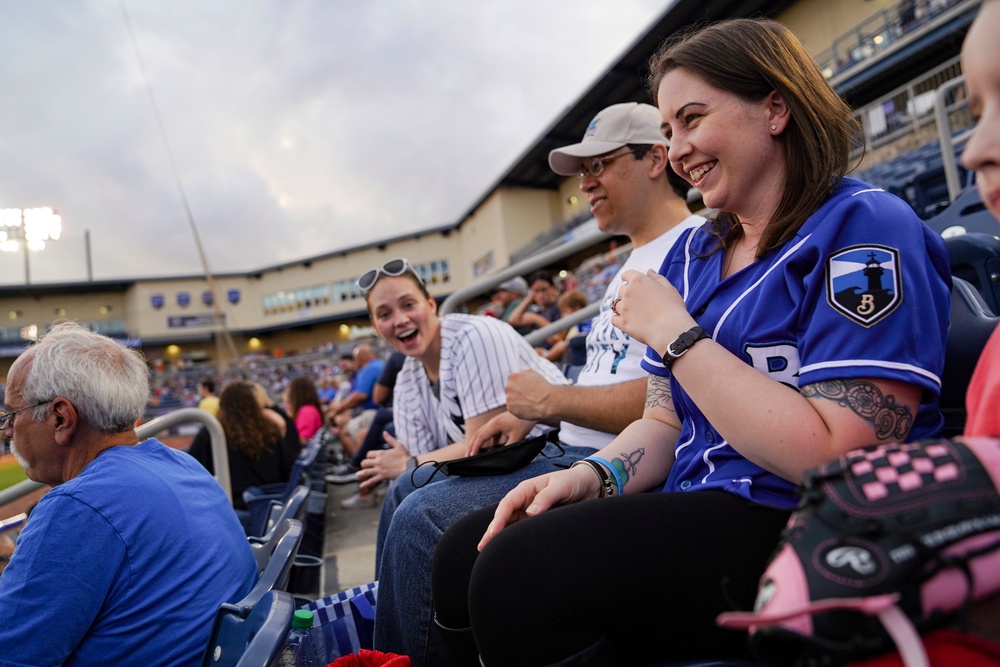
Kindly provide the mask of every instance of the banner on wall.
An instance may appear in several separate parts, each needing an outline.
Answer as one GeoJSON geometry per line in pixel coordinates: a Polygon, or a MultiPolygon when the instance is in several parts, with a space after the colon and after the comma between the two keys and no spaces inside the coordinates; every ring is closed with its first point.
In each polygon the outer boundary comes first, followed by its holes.
{"type": "MultiPolygon", "coordinates": [[[[217,317],[213,312],[208,314],[186,315],[169,316],[167,319],[167,326],[172,329],[179,328],[195,328],[216,327],[217,317]]],[[[225,313],[218,315],[221,319],[221,323],[225,324],[225,313]]]]}
{"type": "Polygon", "coordinates": [[[180,307],[187,307],[190,303],[190,293],[186,292],[178,292],[177,295],[177,302],[180,307]]]}
{"type": "Polygon", "coordinates": [[[204,305],[208,306],[212,306],[214,299],[212,291],[204,291],[202,294],[202,301],[204,305]]]}
{"type": "Polygon", "coordinates": [[[238,304],[241,297],[239,289],[232,289],[227,292],[227,298],[230,303],[234,305],[238,304]]]}
{"type": "Polygon", "coordinates": [[[165,299],[163,294],[158,293],[151,295],[151,304],[154,309],[158,309],[162,308],[165,304],[165,299]]]}

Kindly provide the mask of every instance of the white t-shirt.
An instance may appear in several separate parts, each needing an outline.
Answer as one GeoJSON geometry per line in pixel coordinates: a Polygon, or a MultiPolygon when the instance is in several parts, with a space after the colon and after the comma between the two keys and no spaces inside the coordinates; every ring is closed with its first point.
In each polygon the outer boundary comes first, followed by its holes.
{"type": "MultiPolygon", "coordinates": [[[[411,455],[426,453],[464,439],[466,420],[506,404],[505,387],[509,373],[521,370],[535,370],[553,385],[570,383],[556,366],[537,354],[529,343],[507,323],[489,316],[450,314],[440,318],[441,353],[438,387],[432,386],[420,361],[412,357],[407,358],[399,374],[394,392],[394,421],[397,437],[407,448],[411,455]]],[[[538,426],[533,433],[543,430],[538,426]]]]}
{"type": "MultiPolygon", "coordinates": [[[[609,385],[648,376],[640,365],[646,348],[612,325],[611,303],[615,299],[622,284],[621,274],[629,270],[645,271],[651,268],[658,270],[667,252],[684,230],[704,224],[706,218],[696,215],[692,215],[656,239],[633,250],[626,261],[608,285],[599,312],[593,319],[591,330],[587,336],[586,364],[578,376],[576,384],[582,386],[609,385]]],[[[560,428],[560,440],[569,445],[601,449],[612,441],[617,435],[582,427],[563,421],[560,428]]]]}

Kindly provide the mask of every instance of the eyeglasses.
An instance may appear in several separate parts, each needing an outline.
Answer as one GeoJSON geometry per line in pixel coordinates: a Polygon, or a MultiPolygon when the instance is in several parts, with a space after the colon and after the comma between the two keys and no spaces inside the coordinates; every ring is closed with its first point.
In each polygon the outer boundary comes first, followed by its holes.
{"type": "Polygon", "coordinates": [[[422,285],[424,285],[424,281],[415,268],[407,259],[403,258],[390,260],[381,266],[370,270],[360,276],[357,281],[358,287],[364,295],[374,286],[381,275],[392,277],[397,277],[409,271],[418,281],[422,285]]]}
{"type": "Polygon", "coordinates": [[[635,150],[630,150],[626,152],[606,157],[594,157],[584,161],[579,172],[579,177],[581,181],[588,175],[597,178],[603,173],[607,164],[620,157],[627,155],[634,154],[635,150]]]}
{"type": "Polygon", "coordinates": [[[26,410],[32,409],[51,402],[55,399],[51,399],[13,411],[0,410],[0,430],[5,430],[13,426],[14,416],[26,410]]]}

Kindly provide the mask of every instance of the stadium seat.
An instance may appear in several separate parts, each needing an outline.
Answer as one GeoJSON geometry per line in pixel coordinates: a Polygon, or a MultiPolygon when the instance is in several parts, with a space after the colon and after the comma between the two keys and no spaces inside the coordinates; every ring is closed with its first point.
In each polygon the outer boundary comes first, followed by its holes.
{"type": "Polygon", "coordinates": [[[290,627],[295,607],[294,599],[289,593],[271,590],[265,593],[251,606],[223,604],[218,610],[209,643],[201,663],[203,667],[278,667],[281,652],[290,627]]]}
{"type": "Polygon", "coordinates": [[[258,567],[258,579],[253,589],[240,604],[252,605],[269,590],[284,590],[287,586],[290,571],[303,536],[303,523],[294,519],[283,519],[272,532],[267,541],[258,543],[250,542],[258,567]]]}
{"type": "Polygon", "coordinates": [[[305,444],[299,454],[287,481],[248,488],[244,493],[243,498],[251,514],[249,536],[261,536],[266,532],[268,520],[271,515],[274,500],[282,505],[288,503],[293,493],[301,486],[311,489],[314,482],[320,483],[323,479],[322,474],[314,472],[314,467],[322,467],[319,462],[320,454],[326,443],[329,431],[323,428],[305,444]]]}
{"type": "Polygon", "coordinates": [[[986,305],[993,314],[1000,314],[1000,239],[997,235],[973,232],[946,239],[953,276],[958,277],[966,281],[979,292],[986,305]]]}
{"type": "Polygon", "coordinates": [[[290,496],[283,502],[277,499],[266,500],[266,506],[262,511],[266,510],[263,521],[260,526],[260,536],[250,536],[251,542],[258,541],[266,541],[271,531],[285,518],[292,518],[301,522],[304,521],[310,490],[308,486],[300,485],[295,488],[290,496]]]}
{"type": "Polygon", "coordinates": [[[981,352],[1000,319],[991,312],[977,290],[962,278],[955,276],[953,280],[951,299],[951,318],[949,327],[941,392],[941,411],[945,418],[944,437],[953,437],[961,434],[964,428],[966,414],[965,407],[965,396],[970,379],[981,352]]]}
{"type": "Polygon", "coordinates": [[[1000,231],[997,221],[982,203],[977,187],[970,187],[960,193],[948,208],[926,222],[930,227],[946,238],[974,232],[996,236],[1000,231]]]}

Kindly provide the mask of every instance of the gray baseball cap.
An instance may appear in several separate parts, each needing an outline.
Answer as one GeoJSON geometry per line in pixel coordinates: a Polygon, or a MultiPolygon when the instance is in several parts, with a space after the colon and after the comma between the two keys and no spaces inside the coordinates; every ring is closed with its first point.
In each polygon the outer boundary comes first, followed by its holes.
{"type": "Polygon", "coordinates": [[[599,112],[590,123],[581,142],[551,151],[549,155],[549,163],[552,170],[559,175],[573,175],[579,173],[582,159],[605,154],[629,144],[669,144],[660,131],[661,117],[657,108],[651,105],[631,102],[612,105],[599,112]]]}
{"type": "Polygon", "coordinates": [[[496,290],[505,290],[513,292],[522,296],[526,296],[529,290],[529,287],[526,280],[522,277],[517,276],[500,283],[496,288],[496,290]]]}

